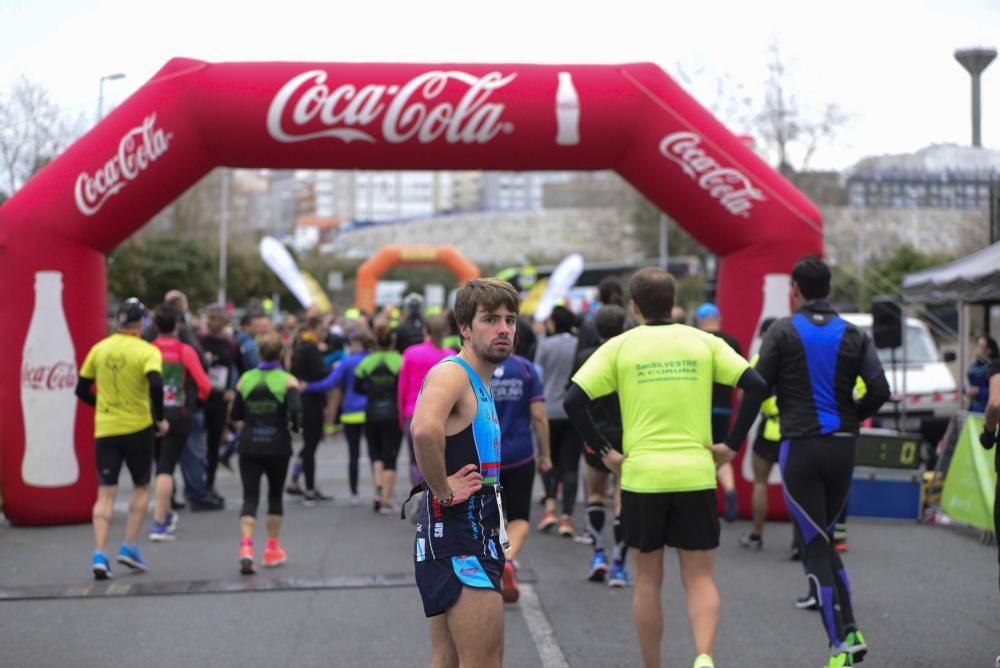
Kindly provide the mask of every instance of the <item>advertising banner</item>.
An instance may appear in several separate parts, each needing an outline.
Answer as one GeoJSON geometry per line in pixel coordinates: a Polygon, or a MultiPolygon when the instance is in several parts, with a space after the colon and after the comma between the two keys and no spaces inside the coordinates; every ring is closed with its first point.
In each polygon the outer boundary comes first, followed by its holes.
{"type": "Polygon", "coordinates": [[[942,494],[941,507],[954,520],[985,531],[994,531],[993,510],[995,500],[996,478],[994,453],[981,447],[978,438],[983,428],[982,415],[968,414],[961,430],[948,471],[942,494]]]}

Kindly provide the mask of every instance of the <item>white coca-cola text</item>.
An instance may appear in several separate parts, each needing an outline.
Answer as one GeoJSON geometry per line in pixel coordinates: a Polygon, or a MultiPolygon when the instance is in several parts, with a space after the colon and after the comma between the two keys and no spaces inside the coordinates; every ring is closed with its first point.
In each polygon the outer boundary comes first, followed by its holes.
{"type": "Polygon", "coordinates": [[[128,131],[119,142],[118,152],[100,168],[91,174],[84,172],[77,177],[74,194],[78,209],[85,215],[95,215],[108,199],[119,192],[167,151],[173,135],[155,127],[156,113],[146,116],[142,124],[128,131]]]}
{"type": "Polygon", "coordinates": [[[26,366],[22,368],[21,380],[22,388],[31,389],[58,390],[71,389],[75,388],[77,381],[77,372],[76,365],[71,362],[60,361],[50,365],[26,366]]]}
{"type": "Polygon", "coordinates": [[[491,94],[511,82],[517,74],[502,75],[498,72],[490,72],[480,77],[461,71],[430,71],[419,75],[402,85],[370,84],[358,87],[348,82],[335,86],[326,84],[328,73],[322,70],[310,70],[294,77],[280,89],[270,104],[267,117],[267,129],[272,138],[283,143],[301,142],[324,137],[337,138],[349,143],[356,140],[377,142],[371,127],[381,118],[381,135],[389,143],[398,144],[414,138],[425,145],[442,137],[449,143],[487,143],[502,132],[513,133],[513,124],[501,120],[506,105],[489,101],[491,94]],[[433,103],[453,80],[467,87],[457,104],[445,101],[433,103]],[[324,129],[306,129],[319,123],[324,129]],[[286,109],[291,111],[290,118],[286,118],[286,109]]]}
{"type": "Polygon", "coordinates": [[[754,186],[749,178],[740,171],[731,167],[723,167],[701,147],[702,137],[692,132],[677,132],[668,135],[661,140],[659,150],[666,158],[679,165],[684,172],[731,214],[748,218],[754,202],[767,200],[763,192],[754,186]]]}

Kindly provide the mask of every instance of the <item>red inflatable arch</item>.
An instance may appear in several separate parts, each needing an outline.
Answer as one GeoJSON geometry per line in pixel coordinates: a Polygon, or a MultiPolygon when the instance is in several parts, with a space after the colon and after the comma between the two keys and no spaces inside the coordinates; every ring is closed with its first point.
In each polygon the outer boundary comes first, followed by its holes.
{"type": "Polygon", "coordinates": [[[95,492],[91,409],[73,400],[76,370],[91,345],[107,333],[105,255],[214,167],[368,169],[615,170],[719,257],[718,300],[726,328],[748,345],[764,310],[788,312],[787,274],[798,256],[822,251],[821,222],[817,207],[733,135],[654,64],[643,63],[620,65],[223,63],[175,59],[0,207],[0,282],[6,294],[0,305],[0,406],[0,479],[6,515],[15,525],[88,521],[95,492]],[[765,286],[778,286],[764,300],[765,286]]]}
{"type": "Polygon", "coordinates": [[[465,258],[456,248],[449,246],[411,245],[400,246],[392,245],[383,247],[358,268],[357,275],[355,305],[369,313],[374,313],[376,305],[375,300],[376,284],[379,277],[392,267],[397,265],[410,266],[442,265],[454,273],[460,284],[480,276],[480,271],[477,265],[465,258]]]}

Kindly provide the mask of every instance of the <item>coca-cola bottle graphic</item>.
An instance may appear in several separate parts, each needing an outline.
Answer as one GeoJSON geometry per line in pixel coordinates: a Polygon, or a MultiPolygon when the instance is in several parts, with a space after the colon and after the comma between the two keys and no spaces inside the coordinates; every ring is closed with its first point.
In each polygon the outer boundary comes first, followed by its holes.
{"type": "Polygon", "coordinates": [[[578,145],[580,141],[579,129],[580,111],[579,99],[570,72],[559,72],[556,99],[557,134],[556,141],[557,145],[578,145]]]}
{"type": "Polygon", "coordinates": [[[54,271],[42,271],[35,274],[35,305],[22,354],[21,395],[25,442],[21,473],[24,484],[37,487],[58,487],[75,484],[79,477],[79,468],[74,445],[74,430],[77,400],[74,393],[77,377],[74,348],[62,304],[62,273],[54,271]]]}
{"type": "MultiPolygon", "coordinates": [[[[782,318],[790,315],[790,306],[791,290],[789,274],[765,274],[762,287],[763,297],[762,306],[753,335],[750,351],[751,358],[758,353],[761,345],[760,328],[766,318],[782,318]]],[[[743,478],[749,482],[753,482],[752,458],[745,455],[742,462],[741,473],[743,478]]],[[[755,439],[757,432],[762,426],[759,418],[752,427],[747,437],[747,442],[752,444],[755,439]]],[[[774,485],[780,482],[780,474],[779,467],[773,467],[770,475],[769,482],[774,485]]]]}
{"type": "Polygon", "coordinates": [[[790,286],[790,274],[765,274],[762,288],[763,296],[762,307],[753,334],[750,355],[756,354],[759,350],[761,341],[760,336],[760,327],[767,318],[782,318],[790,315],[791,284],[790,286]]]}

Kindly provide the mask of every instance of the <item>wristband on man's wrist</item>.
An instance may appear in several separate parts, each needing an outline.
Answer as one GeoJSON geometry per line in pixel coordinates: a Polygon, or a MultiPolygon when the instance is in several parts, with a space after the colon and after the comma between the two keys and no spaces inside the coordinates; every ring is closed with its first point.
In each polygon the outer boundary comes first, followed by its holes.
{"type": "Polygon", "coordinates": [[[435,494],[435,500],[437,500],[439,504],[446,507],[451,506],[454,501],[455,494],[454,491],[449,488],[449,494],[444,498],[439,497],[435,494]]]}

